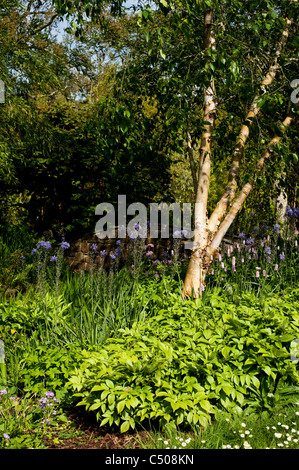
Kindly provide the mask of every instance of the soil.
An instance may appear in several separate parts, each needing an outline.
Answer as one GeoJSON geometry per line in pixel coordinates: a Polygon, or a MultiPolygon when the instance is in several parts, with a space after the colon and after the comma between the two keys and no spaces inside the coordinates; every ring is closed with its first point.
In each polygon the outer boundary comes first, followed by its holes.
{"type": "Polygon", "coordinates": [[[149,434],[145,431],[134,432],[134,431],[124,433],[116,432],[114,433],[109,429],[105,427],[100,427],[93,415],[89,416],[77,409],[74,409],[68,415],[69,423],[76,431],[80,431],[79,435],[75,435],[73,430],[70,437],[61,437],[61,433],[57,432],[52,432],[52,439],[46,438],[44,442],[48,449],[141,449],[140,441],[149,440],[149,434]]]}

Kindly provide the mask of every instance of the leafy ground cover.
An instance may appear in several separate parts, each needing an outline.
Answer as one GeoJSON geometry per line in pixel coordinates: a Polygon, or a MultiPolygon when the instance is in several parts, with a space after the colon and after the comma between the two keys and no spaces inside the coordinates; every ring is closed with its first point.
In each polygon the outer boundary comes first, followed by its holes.
{"type": "Polygon", "coordinates": [[[264,227],[248,235],[242,232],[229,244],[224,245],[213,264],[201,298],[195,301],[183,299],[181,293],[181,281],[188,260],[178,252],[176,243],[163,259],[155,259],[151,246],[145,246],[142,240],[132,241],[132,252],[126,266],[119,268],[122,245],[118,241],[112,254],[101,253],[102,259],[110,258],[110,268],[96,267],[93,262],[97,247],[91,246],[91,264],[88,272],[72,273],[64,264],[63,256],[69,245],[64,239],[59,244],[42,239],[30,252],[21,254],[20,270],[15,274],[21,287],[13,298],[3,297],[0,307],[1,373],[0,400],[0,447],[5,448],[284,448],[298,448],[299,378],[296,354],[297,348],[299,313],[299,289],[296,269],[298,261],[298,231],[276,225],[271,230],[264,227]]]}

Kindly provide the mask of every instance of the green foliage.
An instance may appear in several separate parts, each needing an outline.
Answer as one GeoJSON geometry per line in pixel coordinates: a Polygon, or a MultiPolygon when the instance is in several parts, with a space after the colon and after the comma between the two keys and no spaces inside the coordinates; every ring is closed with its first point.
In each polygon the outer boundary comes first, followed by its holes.
{"type": "Polygon", "coordinates": [[[69,390],[66,384],[69,378],[70,371],[74,369],[80,362],[81,356],[81,352],[79,348],[61,347],[50,347],[42,342],[31,351],[26,351],[21,360],[21,372],[18,385],[29,396],[32,394],[40,395],[49,390],[54,391],[58,399],[63,402],[64,406],[68,406],[71,402],[71,396],[68,396],[69,390]]]}
{"type": "Polygon", "coordinates": [[[175,295],[169,297],[169,305],[147,321],[136,324],[130,329],[125,329],[121,338],[107,340],[102,349],[96,352],[85,352],[82,363],[70,380],[77,396],[81,397],[79,404],[96,413],[102,424],[106,423],[118,425],[122,431],[133,428],[144,420],[156,420],[161,424],[169,423],[173,426],[199,423],[205,426],[218,407],[233,413],[240,413],[254,402],[264,409],[271,409],[271,394],[275,395],[277,384],[280,379],[290,384],[298,385],[298,371],[290,359],[290,342],[298,335],[298,299],[295,306],[278,300],[276,304],[250,305],[248,296],[241,296],[239,305],[226,301],[217,294],[212,294],[204,303],[183,302],[175,295]],[[292,316],[285,312],[284,304],[292,309],[292,316]]]}

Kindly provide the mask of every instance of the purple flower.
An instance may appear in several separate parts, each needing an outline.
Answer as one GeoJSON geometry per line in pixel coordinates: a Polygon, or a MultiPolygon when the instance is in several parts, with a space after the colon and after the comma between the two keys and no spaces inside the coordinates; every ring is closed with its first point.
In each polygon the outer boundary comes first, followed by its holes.
{"type": "Polygon", "coordinates": [[[53,392],[49,391],[45,393],[45,395],[47,398],[54,397],[55,394],[53,392]]]}
{"type": "Polygon", "coordinates": [[[279,224],[275,224],[273,228],[273,231],[277,233],[278,235],[280,231],[280,227],[279,224]]]}
{"type": "Polygon", "coordinates": [[[3,437],[6,439],[10,439],[10,437],[7,433],[3,433],[3,437]]]}
{"type": "Polygon", "coordinates": [[[7,394],[7,390],[3,389],[4,390],[0,390],[0,395],[6,395],[7,394]]]}
{"type": "Polygon", "coordinates": [[[96,244],[92,244],[90,247],[90,251],[91,251],[95,252],[97,249],[97,245],[96,244]]]}
{"type": "Polygon", "coordinates": [[[264,254],[270,255],[271,253],[271,248],[269,247],[265,247],[264,252],[266,253],[264,254]]]}
{"type": "Polygon", "coordinates": [[[57,256],[53,255],[50,259],[50,262],[57,262],[58,260],[57,256]]]}
{"type": "Polygon", "coordinates": [[[243,232],[241,232],[238,237],[241,238],[245,238],[245,233],[243,232]]]}
{"type": "Polygon", "coordinates": [[[293,211],[289,205],[287,205],[286,209],[285,216],[292,217],[294,215],[293,211]]]}
{"type": "Polygon", "coordinates": [[[122,251],[119,246],[115,251],[116,252],[114,252],[117,257],[120,257],[122,253],[122,251]]]}
{"type": "Polygon", "coordinates": [[[32,255],[33,255],[37,253],[37,249],[35,248],[33,248],[32,253],[31,251],[32,255]]]}
{"type": "Polygon", "coordinates": [[[39,243],[38,241],[37,248],[38,250],[41,246],[42,247],[48,250],[51,249],[51,243],[48,241],[40,241],[39,243]]]}
{"type": "Polygon", "coordinates": [[[267,231],[268,227],[265,223],[264,226],[263,224],[261,228],[263,231],[267,231]]]}
{"type": "Polygon", "coordinates": [[[275,264],[274,269],[276,272],[278,269],[278,264],[275,264]]]}
{"type": "Polygon", "coordinates": [[[139,231],[141,227],[139,223],[136,223],[134,226],[134,228],[138,231],[139,231]]]}
{"type": "Polygon", "coordinates": [[[103,257],[107,255],[107,252],[104,250],[103,250],[99,252],[100,256],[104,256],[103,257]]]}
{"type": "Polygon", "coordinates": [[[186,239],[188,236],[188,231],[184,229],[182,231],[181,229],[181,233],[186,239]]]}
{"type": "Polygon", "coordinates": [[[60,243],[60,245],[62,249],[66,249],[70,248],[70,244],[68,242],[62,241],[64,242],[60,243]]]}
{"type": "Polygon", "coordinates": [[[251,237],[249,237],[246,242],[248,245],[253,244],[254,243],[254,239],[251,237]]]}
{"type": "Polygon", "coordinates": [[[280,256],[280,260],[283,260],[281,261],[285,260],[285,257],[284,253],[281,253],[280,256]]]}
{"type": "Polygon", "coordinates": [[[40,403],[41,408],[44,408],[46,405],[48,401],[48,398],[44,397],[39,400],[39,405],[40,403]]]}
{"type": "Polygon", "coordinates": [[[110,258],[113,260],[117,259],[116,258],[116,255],[114,254],[110,254],[110,258]]]}
{"type": "Polygon", "coordinates": [[[121,240],[117,240],[116,243],[117,246],[120,246],[121,244],[121,240]]]}
{"type": "Polygon", "coordinates": [[[181,232],[179,231],[175,231],[173,234],[173,238],[180,238],[181,236],[181,232]]]}
{"type": "Polygon", "coordinates": [[[259,230],[258,231],[258,227],[254,227],[252,231],[252,233],[253,233],[257,234],[259,230]]]}

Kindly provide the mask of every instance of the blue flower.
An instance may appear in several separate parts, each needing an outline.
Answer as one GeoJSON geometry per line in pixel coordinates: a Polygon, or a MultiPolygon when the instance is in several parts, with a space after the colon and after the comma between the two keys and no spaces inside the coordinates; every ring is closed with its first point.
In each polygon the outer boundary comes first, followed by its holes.
{"type": "Polygon", "coordinates": [[[292,217],[294,215],[293,211],[289,205],[286,206],[285,216],[292,217]]]}
{"type": "Polygon", "coordinates": [[[246,233],[242,232],[237,236],[240,238],[246,239],[245,238],[245,234],[246,233]]]}
{"type": "Polygon", "coordinates": [[[273,232],[274,230],[278,235],[280,231],[280,227],[279,224],[275,224],[273,228],[273,232]]]}
{"type": "Polygon", "coordinates": [[[118,257],[120,257],[122,253],[122,250],[118,247],[115,251],[115,255],[118,257]]]}
{"type": "Polygon", "coordinates": [[[117,246],[120,246],[121,244],[121,240],[117,240],[116,243],[117,246]]]}
{"type": "Polygon", "coordinates": [[[64,242],[60,243],[61,248],[66,249],[67,249],[71,246],[70,245],[68,242],[62,241],[64,242]]]}
{"type": "Polygon", "coordinates": [[[50,262],[57,262],[58,260],[57,256],[53,255],[50,259],[50,262]]]}
{"type": "Polygon", "coordinates": [[[90,247],[90,251],[94,251],[94,253],[97,249],[97,245],[96,244],[92,244],[90,247]]]}
{"type": "Polygon", "coordinates": [[[33,255],[37,253],[37,249],[35,248],[33,248],[32,252],[32,256],[33,255]]]}
{"type": "Polygon", "coordinates": [[[261,228],[263,231],[267,231],[268,227],[267,224],[263,224],[261,228]]]}
{"type": "Polygon", "coordinates": [[[251,237],[249,237],[246,242],[248,245],[253,244],[254,244],[254,239],[251,237]]]}
{"type": "Polygon", "coordinates": [[[51,243],[48,241],[44,242],[46,241],[40,241],[39,243],[38,241],[37,248],[40,249],[38,248],[43,247],[48,250],[51,249],[51,243]]]}
{"type": "Polygon", "coordinates": [[[107,254],[108,253],[104,250],[103,250],[99,252],[100,256],[106,256],[107,254]]]}

